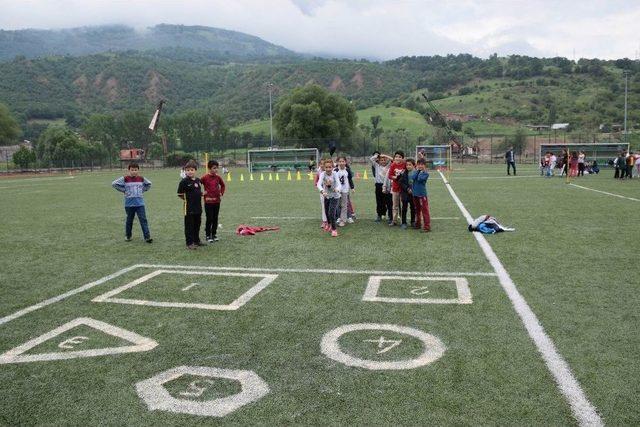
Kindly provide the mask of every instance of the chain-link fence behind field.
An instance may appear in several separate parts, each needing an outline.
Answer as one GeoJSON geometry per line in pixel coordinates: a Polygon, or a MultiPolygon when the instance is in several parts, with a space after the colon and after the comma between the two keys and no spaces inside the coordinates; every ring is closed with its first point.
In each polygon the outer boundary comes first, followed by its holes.
{"type": "MultiPolygon", "coordinates": [[[[208,152],[208,159],[217,159],[222,165],[242,167],[246,166],[248,150],[264,149],[319,148],[321,158],[328,156],[331,148],[335,147],[335,155],[346,155],[355,163],[366,162],[375,150],[392,155],[397,150],[404,151],[407,157],[414,157],[417,145],[439,145],[447,142],[402,135],[398,136],[390,135],[382,138],[363,137],[343,139],[329,138],[291,139],[256,137],[230,138],[223,141],[204,141],[193,149],[188,151],[173,149],[166,153],[155,154],[154,158],[134,159],[140,163],[143,168],[179,167],[190,157],[202,162],[208,152]]],[[[488,134],[472,136],[460,135],[457,140],[460,145],[453,150],[453,162],[503,163],[505,152],[509,146],[514,145],[517,163],[538,163],[540,144],[564,144],[619,143],[624,141],[623,134],[597,134],[554,132],[546,133],[519,135],[513,134],[488,134]]],[[[120,160],[119,152],[108,154],[98,154],[87,153],[71,158],[46,159],[40,158],[26,165],[14,164],[13,157],[17,146],[12,147],[0,147],[0,173],[13,173],[23,171],[48,171],[118,169],[126,168],[131,159],[120,160]]],[[[640,134],[630,134],[631,150],[639,146],[640,134]]]]}

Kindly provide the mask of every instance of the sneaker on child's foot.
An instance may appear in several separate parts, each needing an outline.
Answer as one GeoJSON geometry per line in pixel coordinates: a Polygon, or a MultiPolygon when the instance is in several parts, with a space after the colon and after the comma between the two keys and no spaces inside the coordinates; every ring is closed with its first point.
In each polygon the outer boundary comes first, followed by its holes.
{"type": "Polygon", "coordinates": [[[128,242],[132,241],[132,238],[128,236],[126,236],[125,239],[126,242],[128,242]]]}
{"type": "Polygon", "coordinates": [[[217,236],[213,236],[213,241],[215,242],[219,241],[219,238],[217,236]]]}
{"type": "Polygon", "coordinates": [[[430,227],[425,227],[423,230],[423,232],[427,233],[430,232],[431,232],[431,231],[430,227]]]}
{"type": "Polygon", "coordinates": [[[334,237],[338,237],[338,233],[337,230],[332,230],[331,232],[331,236],[334,237]]]}
{"type": "Polygon", "coordinates": [[[152,238],[149,238],[145,239],[145,242],[150,244],[151,242],[152,244],[153,240],[152,238]]]}
{"type": "Polygon", "coordinates": [[[197,249],[197,245],[193,244],[189,245],[187,245],[187,249],[190,250],[195,250],[197,249]]]}
{"type": "Polygon", "coordinates": [[[347,218],[347,223],[351,223],[350,224],[354,223],[354,219],[352,218],[347,218]]]}
{"type": "Polygon", "coordinates": [[[381,222],[382,219],[381,216],[377,216],[377,218],[373,221],[377,223],[381,222]]]}
{"type": "Polygon", "coordinates": [[[340,227],[344,227],[345,226],[345,222],[341,221],[336,224],[340,227]]]}
{"type": "Polygon", "coordinates": [[[405,224],[401,224],[400,228],[404,230],[408,229],[407,228],[407,225],[405,224]]]}
{"type": "Polygon", "coordinates": [[[214,242],[213,238],[209,237],[206,239],[208,243],[212,243],[214,242]]]}
{"type": "Polygon", "coordinates": [[[326,221],[325,221],[321,223],[321,227],[322,229],[326,229],[327,223],[326,221]]]}

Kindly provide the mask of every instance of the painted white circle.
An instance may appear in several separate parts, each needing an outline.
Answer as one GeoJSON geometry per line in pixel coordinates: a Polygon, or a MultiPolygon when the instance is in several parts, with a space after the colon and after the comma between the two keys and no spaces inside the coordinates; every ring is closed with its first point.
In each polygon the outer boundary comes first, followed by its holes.
{"type": "Polygon", "coordinates": [[[329,358],[348,366],[359,367],[372,370],[401,370],[417,368],[434,362],[440,358],[445,353],[446,347],[437,337],[414,328],[390,324],[386,324],[365,323],[363,324],[352,324],[344,325],[330,331],[323,336],[321,343],[321,350],[323,354],[329,358]],[[423,352],[418,358],[393,361],[376,361],[363,359],[352,356],[342,351],[339,344],[339,340],[341,336],[347,333],[365,330],[377,330],[394,332],[411,336],[420,340],[424,346],[423,352]]]}

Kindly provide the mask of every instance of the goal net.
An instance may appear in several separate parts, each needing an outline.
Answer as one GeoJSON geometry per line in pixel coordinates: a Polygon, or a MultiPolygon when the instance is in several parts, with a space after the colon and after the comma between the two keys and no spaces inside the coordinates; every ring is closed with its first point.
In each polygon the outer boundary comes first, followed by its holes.
{"type": "Polygon", "coordinates": [[[560,160],[562,157],[563,150],[567,149],[569,153],[582,151],[585,155],[585,160],[589,162],[596,160],[599,166],[607,166],[609,161],[612,161],[622,151],[629,151],[629,143],[587,143],[585,144],[571,143],[565,144],[540,144],[539,158],[543,158],[546,152],[550,152],[556,155],[560,160]]]}
{"type": "Polygon", "coordinates": [[[450,168],[450,164],[451,150],[449,145],[418,145],[415,152],[416,160],[419,158],[419,153],[424,153],[428,169],[446,169],[450,168]]]}
{"type": "Polygon", "coordinates": [[[247,164],[250,172],[266,170],[273,171],[280,171],[308,169],[311,160],[316,167],[319,161],[319,152],[317,148],[302,148],[300,149],[283,149],[261,150],[249,150],[247,153],[247,164]]]}

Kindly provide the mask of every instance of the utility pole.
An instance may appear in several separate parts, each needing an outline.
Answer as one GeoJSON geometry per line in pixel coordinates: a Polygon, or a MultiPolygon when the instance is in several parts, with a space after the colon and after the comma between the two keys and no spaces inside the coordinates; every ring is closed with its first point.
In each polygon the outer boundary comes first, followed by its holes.
{"type": "Polygon", "coordinates": [[[273,124],[272,103],[272,91],[274,86],[271,82],[267,83],[267,87],[269,92],[269,101],[270,123],[270,149],[273,149],[273,124]]]}
{"type": "Polygon", "coordinates": [[[628,80],[629,70],[624,70],[625,84],[625,89],[624,110],[624,141],[625,145],[628,141],[627,140],[627,123],[628,101],[628,80]]]}

